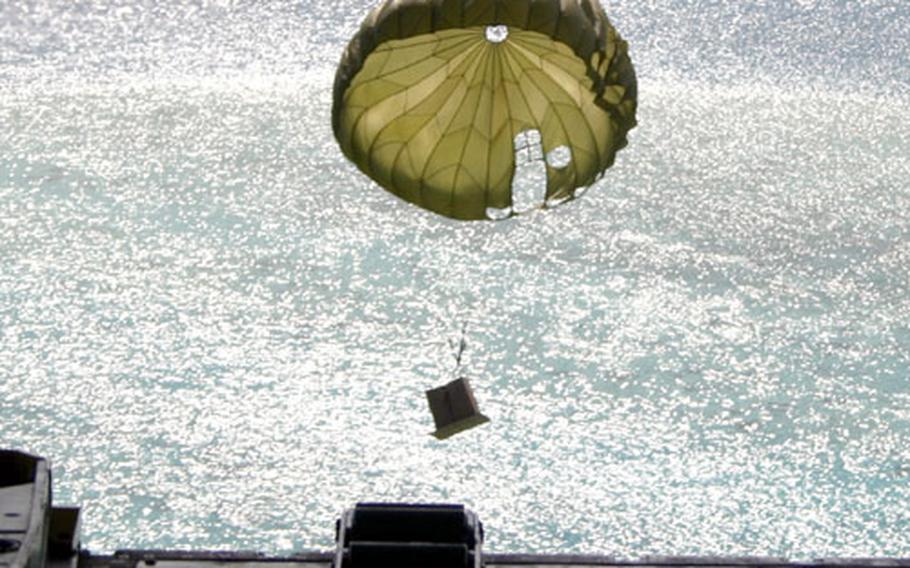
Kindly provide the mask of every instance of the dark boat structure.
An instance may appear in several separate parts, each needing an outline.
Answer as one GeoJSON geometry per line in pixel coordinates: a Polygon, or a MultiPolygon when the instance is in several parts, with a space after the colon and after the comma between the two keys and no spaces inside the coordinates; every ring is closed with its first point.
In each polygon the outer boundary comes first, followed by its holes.
{"type": "Polygon", "coordinates": [[[78,540],[79,508],[52,506],[51,472],[45,459],[20,452],[0,449],[0,568],[77,568],[80,555],[78,540]]]}
{"type": "Polygon", "coordinates": [[[81,548],[79,540],[79,508],[52,506],[51,471],[43,458],[11,450],[0,450],[0,568],[483,568],[539,567],[558,568],[610,567],[645,568],[815,568],[910,567],[910,559],[886,558],[860,559],[821,559],[809,562],[792,562],[779,558],[659,557],[630,561],[601,556],[516,554],[489,554],[483,552],[484,527],[475,514],[461,505],[436,504],[361,503],[343,513],[336,523],[336,550],[307,552],[280,557],[244,552],[140,550],[120,550],[111,555],[97,555],[81,548]]]}

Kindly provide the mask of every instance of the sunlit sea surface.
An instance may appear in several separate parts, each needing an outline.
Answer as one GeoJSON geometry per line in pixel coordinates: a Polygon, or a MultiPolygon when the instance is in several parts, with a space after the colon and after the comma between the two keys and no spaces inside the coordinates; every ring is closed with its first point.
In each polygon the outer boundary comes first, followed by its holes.
{"type": "Polygon", "coordinates": [[[377,188],[342,157],[330,129],[331,86],[341,51],[371,5],[367,0],[272,2],[58,1],[0,1],[0,445],[42,454],[53,460],[56,502],[84,505],[84,545],[97,552],[129,547],[256,549],[274,553],[333,546],[333,519],[357,500],[464,501],[486,522],[489,549],[497,552],[776,555],[799,559],[825,556],[910,555],[910,11],[903,1],[607,2],[608,13],[630,44],[640,79],[640,124],[614,167],[585,197],[560,209],[500,223],[457,223],[420,210],[377,188]],[[491,423],[441,443],[427,435],[434,427],[422,392],[454,377],[450,347],[467,323],[464,368],[491,423]]]}

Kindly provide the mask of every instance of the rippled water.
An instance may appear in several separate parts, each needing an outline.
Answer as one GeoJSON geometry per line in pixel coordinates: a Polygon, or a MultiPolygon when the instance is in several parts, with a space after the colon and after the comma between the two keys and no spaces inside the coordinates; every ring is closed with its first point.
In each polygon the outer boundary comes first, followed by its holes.
{"type": "Polygon", "coordinates": [[[480,513],[494,551],[593,552],[635,557],[649,554],[910,555],[910,56],[910,15],[901,1],[608,2],[608,11],[630,43],[641,81],[640,125],[608,175],[581,200],[555,211],[500,223],[456,223],[416,209],[376,188],[343,159],[331,134],[329,116],[334,64],[371,3],[361,0],[330,2],[0,2],[0,442],[51,457],[58,501],[85,505],[85,544],[96,552],[122,547],[232,548],[280,552],[332,545],[334,517],[358,499],[463,501],[480,513]],[[466,367],[490,424],[442,443],[435,441],[423,391],[451,378],[449,340],[464,322],[468,323],[466,367]]]}

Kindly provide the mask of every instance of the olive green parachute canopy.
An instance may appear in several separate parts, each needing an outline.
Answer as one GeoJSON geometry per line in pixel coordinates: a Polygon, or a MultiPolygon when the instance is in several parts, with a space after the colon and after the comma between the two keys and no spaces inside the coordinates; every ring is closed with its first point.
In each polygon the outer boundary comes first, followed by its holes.
{"type": "Polygon", "coordinates": [[[626,132],[635,126],[636,80],[625,42],[618,36],[597,0],[386,0],[369,14],[342,57],[334,85],[333,128],[344,154],[372,179],[396,196],[447,217],[468,220],[512,215],[517,140],[539,139],[546,165],[546,204],[553,204],[574,198],[577,189],[591,186],[613,163],[616,151],[627,144],[626,132]]]}

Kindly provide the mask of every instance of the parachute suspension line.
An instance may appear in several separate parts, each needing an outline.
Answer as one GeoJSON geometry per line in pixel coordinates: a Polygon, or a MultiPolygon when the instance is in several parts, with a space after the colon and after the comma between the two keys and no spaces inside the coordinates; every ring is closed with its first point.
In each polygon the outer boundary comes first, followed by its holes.
{"type": "Polygon", "coordinates": [[[449,294],[444,293],[445,286],[439,283],[454,281],[457,271],[450,267],[440,272],[439,282],[430,285],[421,296],[426,309],[426,313],[432,322],[430,334],[435,338],[425,344],[441,354],[436,358],[439,371],[445,375],[452,373],[454,378],[460,378],[465,366],[465,355],[467,348],[467,330],[469,323],[474,322],[476,307],[459,293],[449,302],[440,300],[449,294]],[[454,360],[454,367],[450,362],[446,350],[450,352],[454,360]],[[459,326],[453,331],[453,323],[459,326]],[[466,310],[465,303],[469,304],[466,310]]]}
{"type": "Polygon", "coordinates": [[[455,366],[453,370],[454,378],[459,378],[462,367],[462,357],[467,346],[466,341],[467,320],[462,323],[460,338],[457,343],[450,338],[448,341],[450,347],[453,351],[453,355],[455,359],[455,366]]]}

